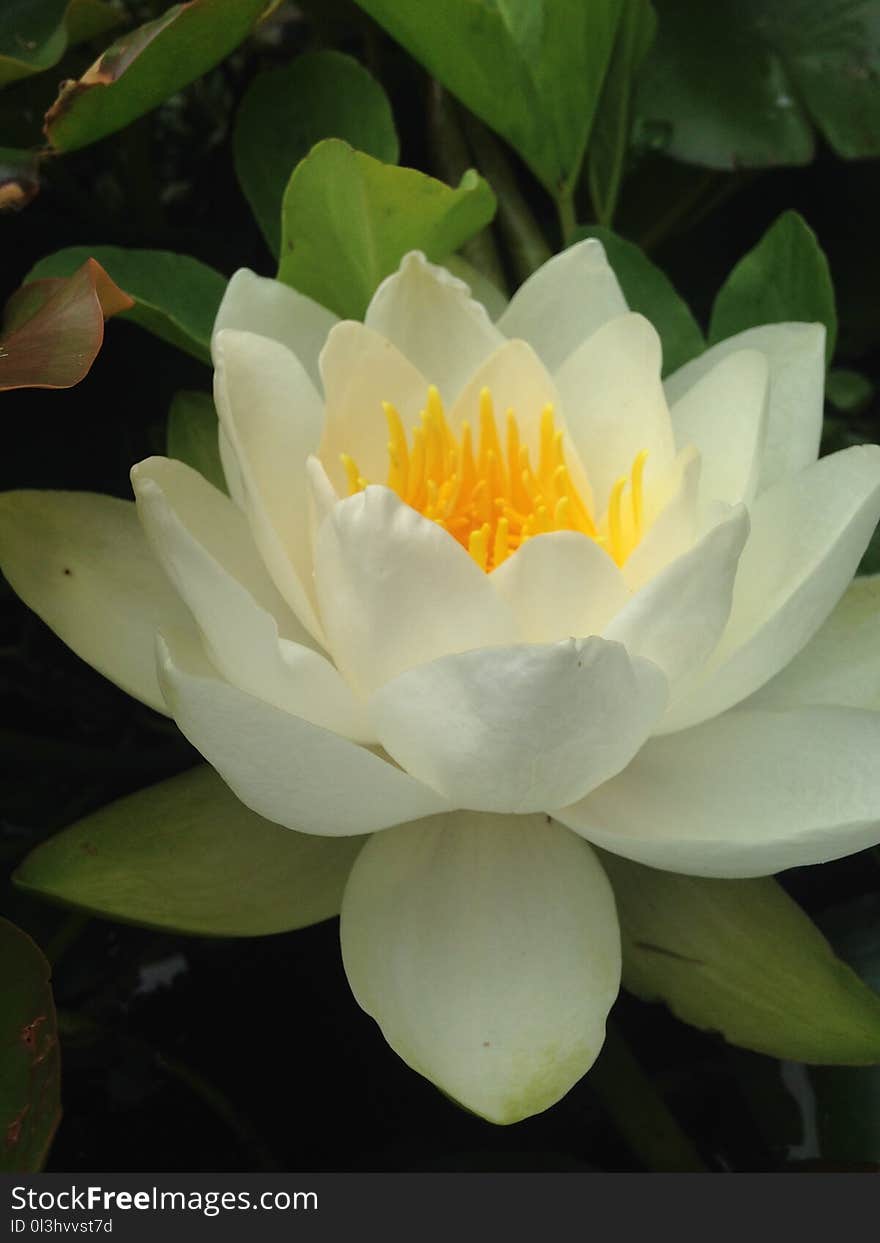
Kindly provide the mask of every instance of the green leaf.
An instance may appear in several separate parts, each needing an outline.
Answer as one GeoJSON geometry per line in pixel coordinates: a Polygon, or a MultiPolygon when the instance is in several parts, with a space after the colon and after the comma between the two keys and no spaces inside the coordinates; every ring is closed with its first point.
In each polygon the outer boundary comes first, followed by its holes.
{"type": "Polygon", "coordinates": [[[588,167],[590,194],[597,218],[602,225],[610,225],[614,217],[628,153],[632,123],[632,108],[635,79],[654,38],[656,27],[656,15],[649,0],[625,0],[624,7],[589,146],[588,167]]]}
{"type": "Polygon", "coordinates": [[[158,18],[127,33],[110,46],[79,80],[64,83],[57,99],[45,116],[45,134],[55,151],[74,151],[122,128],[212,68],[245,39],[266,5],[266,0],[191,0],[171,7],[158,18]]]}
{"type": "Polygon", "coordinates": [[[90,815],[36,848],[15,873],[14,882],[26,892],[118,921],[206,936],[258,936],[301,928],[337,914],[347,874],[364,838],[325,838],[297,833],[266,821],[242,805],[212,769],[201,766],[122,799],[90,815]]]}
{"type": "Polygon", "coordinates": [[[787,211],[778,218],[752,250],[745,255],[733,269],[716,297],[710,321],[709,340],[714,343],[754,326],[787,321],[822,322],[827,328],[826,360],[832,357],[836,338],[837,323],[834,292],[827,260],[813,232],[797,212],[787,211]]]}
{"type": "Polygon", "coordinates": [[[577,179],[611,54],[623,0],[491,0],[446,0],[441,4],[418,4],[408,0],[357,0],[360,5],[475,114],[513,146],[554,197],[569,195],[577,179]]]}
{"type": "Polygon", "coordinates": [[[218,419],[212,398],[209,394],[196,391],[182,390],[174,394],[169,413],[166,432],[167,456],[185,462],[221,491],[227,492],[225,476],[221,463],[218,441],[218,419]]]}
{"type": "Polygon", "coordinates": [[[25,206],[36,196],[40,189],[39,162],[37,154],[33,151],[16,148],[0,147],[0,209],[19,209],[25,206]]]}
{"type": "Polygon", "coordinates": [[[59,61],[67,46],[67,31],[64,17],[70,0],[4,0],[4,9],[0,26],[0,86],[49,68],[59,61]]]}
{"type": "Polygon", "coordinates": [[[284,196],[280,279],[344,317],[361,318],[378,283],[396,269],[402,256],[413,248],[423,250],[431,260],[439,261],[484,227],[492,218],[496,202],[488,184],[470,169],[455,189],[416,170],[385,164],[334,138],[318,143],[293,173],[284,196]]]}
{"type": "Polygon", "coordinates": [[[646,1000],[663,1000],[678,1018],[699,1028],[720,1032],[728,1042],[775,1057],[814,1063],[865,1065],[880,1061],[880,999],[838,958],[817,928],[774,879],[724,880],[682,876],[645,867],[602,852],[603,863],[614,887],[622,931],[625,987],[646,1000]]]}
{"type": "Polygon", "coordinates": [[[675,158],[720,169],[808,163],[814,152],[813,123],[840,155],[850,158],[880,155],[880,16],[876,0],[713,0],[657,0],[660,34],[646,65],[639,92],[638,113],[647,128],[675,158]]]}
{"type": "Polygon", "coordinates": [[[170,252],[102,246],[76,246],[66,248],[40,260],[31,271],[27,279],[69,275],[88,258],[95,258],[118,285],[134,299],[135,305],[120,317],[136,322],[157,336],[202,361],[210,363],[210,340],[214,319],[226,286],[226,278],[198,260],[170,252]]]}
{"type": "Polygon", "coordinates": [[[354,147],[390,164],[398,162],[399,146],[390,106],[381,85],[357,61],[339,52],[328,50],[304,54],[290,65],[258,74],[245,93],[237,117],[232,141],[237,178],[273,253],[279,255],[281,242],[281,209],[285,188],[296,165],[318,141],[331,137],[342,138],[354,147]]]}
{"type": "Polygon", "coordinates": [[[656,328],[662,340],[664,374],[670,374],[705,350],[705,343],[702,333],[688,306],[676,291],[666,275],[649,259],[639,247],[602,226],[585,226],[578,229],[573,240],[591,237],[601,242],[631,309],[644,315],[656,328]]]}
{"type": "Polygon", "coordinates": [[[875,392],[875,384],[864,374],[849,369],[837,368],[828,373],[826,384],[826,398],[836,409],[849,414],[859,414],[870,404],[875,392]]]}
{"type": "Polygon", "coordinates": [[[60,1118],[60,1063],[55,1009],[50,986],[50,965],[30,938],[7,920],[0,918],[0,1113],[0,1172],[38,1172],[42,1167],[60,1118]]]}

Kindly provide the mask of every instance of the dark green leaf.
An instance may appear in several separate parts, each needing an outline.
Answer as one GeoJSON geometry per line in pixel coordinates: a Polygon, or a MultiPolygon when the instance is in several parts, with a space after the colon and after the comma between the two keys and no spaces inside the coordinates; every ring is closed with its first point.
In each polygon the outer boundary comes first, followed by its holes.
{"type": "Polygon", "coordinates": [[[41,1169],[60,1118],[60,1064],[55,1009],[50,986],[50,966],[39,949],[27,935],[5,919],[0,919],[0,1104],[0,1172],[36,1172],[41,1169]]]}
{"type": "Polygon", "coordinates": [[[232,139],[237,177],[274,255],[279,255],[281,240],[281,211],[284,192],[293,169],[317,141],[335,136],[387,163],[396,163],[400,153],[390,105],[381,86],[357,61],[339,52],[328,50],[304,54],[288,66],[263,72],[256,77],[241,102],[232,139]]]}
{"type": "Polygon", "coordinates": [[[225,477],[220,458],[218,442],[218,421],[212,398],[209,394],[196,391],[180,390],[173,398],[167,422],[167,455],[188,464],[221,491],[227,491],[225,477]]]}
{"type": "Polygon", "coordinates": [[[829,372],[826,382],[826,398],[837,409],[845,413],[858,414],[870,404],[875,392],[875,386],[867,376],[849,369],[838,368],[829,372]]]}
{"type": "Polygon", "coordinates": [[[158,18],[127,33],[110,46],[79,80],[64,83],[57,99],[45,116],[45,134],[56,151],[74,151],[122,128],[212,68],[245,39],[266,5],[266,0],[191,0],[171,7],[158,18]]]}
{"type": "Polygon", "coordinates": [[[106,270],[113,280],[135,300],[135,306],[122,316],[139,324],[162,339],[206,362],[210,362],[210,336],[217,310],[226,286],[226,279],[213,269],[193,258],[168,252],[103,246],[88,247],[76,246],[66,248],[40,260],[31,271],[27,279],[68,275],[90,257],[95,258],[106,270]]]}
{"type": "Polygon", "coordinates": [[[361,318],[378,283],[396,269],[402,256],[410,250],[419,249],[438,262],[486,225],[493,217],[495,199],[486,182],[470,169],[455,189],[416,170],[384,164],[336,139],[328,139],[316,145],[293,173],[284,196],[281,259],[278,277],[343,317],[361,318]]]}
{"type": "Polygon", "coordinates": [[[300,928],[337,914],[344,884],[363,838],[331,838],[300,834],[264,820],[241,804],[211,768],[202,766],[120,800],[83,819],[37,848],[15,873],[16,885],[33,894],[116,920],[199,935],[257,936],[300,928]]]}
{"type": "Polygon", "coordinates": [[[440,4],[420,4],[407,0],[358,0],[359,4],[473,112],[512,144],[553,196],[568,194],[577,179],[611,53],[623,0],[494,0],[445,0],[440,4]]]}
{"type": "Polygon", "coordinates": [[[57,63],[67,47],[67,35],[65,15],[70,0],[5,0],[0,28],[0,86],[46,69],[57,63]]]}
{"type": "Polygon", "coordinates": [[[787,321],[822,322],[827,328],[826,359],[833,355],[837,325],[834,292],[827,260],[813,232],[798,213],[789,210],[779,217],[758,243],[733,269],[716,297],[712,312],[709,333],[710,343],[715,343],[746,329],[759,325],[787,321]]]}
{"type": "Polygon", "coordinates": [[[698,325],[687,305],[666,276],[644,253],[639,247],[601,226],[586,226],[578,229],[574,240],[592,236],[601,241],[631,309],[645,315],[657,329],[663,345],[663,365],[665,374],[669,374],[705,350],[705,341],[698,325]]]}
{"type": "Polygon", "coordinates": [[[835,954],[817,928],[772,878],[735,880],[688,877],[652,869],[603,853],[603,861],[614,888],[623,937],[625,987],[644,999],[664,1001],[679,1018],[702,1029],[720,1032],[730,1043],[781,1058],[814,1063],[864,1065],[880,1061],[880,996],[875,995],[835,954]]]}

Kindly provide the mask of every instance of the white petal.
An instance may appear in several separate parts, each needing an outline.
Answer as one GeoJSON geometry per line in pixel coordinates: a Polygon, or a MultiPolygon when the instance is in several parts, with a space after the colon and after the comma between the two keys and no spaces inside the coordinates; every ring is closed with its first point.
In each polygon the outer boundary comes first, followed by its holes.
{"type": "Polygon", "coordinates": [[[364,711],[332,664],[314,648],[314,643],[283,600],[262,565],[243,513],[226,497],[183,463],[154,457],[133,468],[132,476],[140,517],[157,558],[195,617],[213,664],[233,685],[308,721],[360,741],[375,740],[364,711]]]}
{"type": "Polygon", "coordinates": [[[748,329],[716,345],[678,370],[665,384],[669,405],[675,405],[694,384],[731,353],[745,349],[757,349],[766,354],[770,369],[770,388],[767,417],[767,427],[758,486],[759,492],[777,481],[801,470],[816,460],[822,428],[825,364],[825,328],[820,324],[780,323],[748,329]]]}
{"type": "Polygon", "coordinates": [[[663,475],[655,481],[650,493],[645,497],[648,529],[622,568],[623,575],[631,590],[636,590],[648,582],[675,559],[687,553],[693,546],[699,535],[701,515],[699,502],[700,494],[701,460],[696,450],[691,447],[682,451],[663,475]]]}
{"type": "Polygon", "coordinates": [[[379,689],[370,702],[371,717],[384,747],[404,768],[460,806],[489,811],[530,812],[571,803],[619,771],[631,759],[655,725],[666,703],[667,685],[664,675],[648,661],[629,657],[623,646],[594,637],[554,643],[479,650],[446,657],[404,673],[379,689]]]}
{"type": "Polygon", "coordinates": [[[308,630],[321,639],[312,596],[306,459],[317,448],[323,415],[319,396],[295,355],[277,342],[247,333],[225,330],[215,338],[215,398],[221,424],[232,445],[241,474],[245,506],[258,549],[276,586],[308,630]]]}
{"type": "Polygon", "coordinates": [[[498,327],[509,338],[522,338],[532,344],[550,371],[556,371],[571,353],[607,321],[626,314],[628,307],[615,275],[608,262],[602,244],[592,238],[574,245],[554,256],[529,277],[514,295],[507,309],[498,320],[498,327]]]}
{"type": "Polygon", "coordinates": [[[824,621],[850,581],[880,516],[880,447],[865,444],[825,457],[791,479],[785,479],[761,495],[751,509],[752,529],[740,562],[729,624],[709,662],[699,674],[679,684],[663,728],[681,729],[720,713],[758,689],[796,655],[824,621]]]}
{"type": "Polygon", "coordinates": [[[271,338],[294,352],[315,384],[319,383],[318,356],[331,329],[338,320],[337,316],[313,300],[277,280],[258,276],[243,267],[235,272],[228,283],[215,320],[212,336],[212,345],[219,333],[225,329],[244,331],[271,338]]]}
{"type": "Polygon", "coordinates": [[[218,420],[218,440],[221,462],[229,494],[232,499],[242,510],[246,510],[246,499],[242,477],[234,449],[227,434],[218,420]]]}
{"type": "Polygon", "coordinates": [[[497,321],[508,305],[508,298],[496,284],[472,264],[456,253],[445,258],[442,266],[467,286],[471,297],[482,304],[493,322],[497,321]]]}
{"type": "Polygon", "coordinates": [[[192,627],[191,617],[150,551],[132,503],[92,493],[21,491],[0,495],[0,565],[13,590],[75,653],[132,696],[167,714],[155,673],[155,634],[164,625],[192,627]]]}
{"type": "Polygon", "coordinates": [[[215,672],[198,645],[173,632],[160,637],[158,655],[160,684],[172,715],[186,738],[198,749],[245,805],[268,819],[299,831],[331,836],[359,835],[450,808],[447,802],[395,766],[357,744],[270,705],[230,685],[215,672]]]}
{"type": "Polygon", "coordinates": [[[728,620],[738,563],[749,529],[748,513],[742,505],[734,509],[689,551],[671,563],[635,595],[627,606],[614,617],[603,633],[605,638],[623,643],[630,653],[646,658],[660,667],[671,681],[704,662],[718,642],[728,620]]]}
{"type": "Polygon", "coordinates": [[[557,818],[594,843],[623,856],[665,870],[697,875],[738,877],[765,875],[790,867],[822,862],[852,853],[880,841],[880,714],[850,709],[824,708],[766,711],[741,708],[685,732],[649,741],[626,771],[573,807],[553,813],[557,818]]]}
{"type": "Polygon", "coordinates": [[[356,860],[343,897],[341,939],[345,970],[358,1003],[377,1021],[390,1045],[408,1064],[472,1111],[498,1124],[512,1123],[545,1109],[562,1097],[593,1063],[603,1043],[606,1017],[620,986],[620,940],[612,892],[598,860],[575,836],[544,818],[485,816],[459,812],[391,830],[370,840],[356,860]]]}
{"type": "Polygon", "coordinates": [[[534,643],[550,642],[567,637],[584,637],[601,633],[608,622],[628,602],[629,594],[625,580],[615,563],[594,540],[573,531],[561,531],[532,537],[490,575],[491,584],[511,608],[523,638],[534,643]]]}
{"type": "Polygon", "coordinates": [[[513,641],[518,636],[511,612],[493,589],[488,578],[462,546],[442,528],[402,502],[389,488],[370,487],[337,504],[318,532],[315,548],[316,586],[329,649],[339,669],[360,693],[366,694],[408,668],[446,654],[513,641]]]}
{"type": "Polygon", "coordinates": [[[765,436],[769,377],[767,356],[756,350],[743,350],[729,354],[692,386],[670,410],[677,447],[694,445],[702,456],[701,493],[706,499],[734,503],[752,498],[756,489],[765,436]]]}
{"type": "Polygon", "coordinates": [[[388,430],[382,403],[390,402],[398,411],[407,430],[419,425],[419,414],[427,402],[429,382],[386,338],[355,321],[343,321],[332,330],[320,359],[326,404],[325,422],[319,450],[319,456],[331,481],[342,496],[349,492],[346,475],[341,463],[341,455],[346,454],[353,458],[368,483],[385,483],[389,471],[388,430]]]}
{"type": "Polygon", "coordinates": [[[747,706],[789,707],[799,705],[835,705],[880,710],[880,574],[855,578],[825,623],[793,661],[751,698],[747,706]]]}
{"type": "Polygon", "coordinates": [[[507,411],[512,410],[516,416],[522,445],[528,448],[533,466],[537,465],[541,416],[545,407],[550,403],[558,413],[560,406],[559,395],[549,373],[530,345],[519,340],[502,342],[473,372],[449,412],[450,426],[459,434],[463,422],[468,421],[476,439],[479,434],[479,404],[481,391],[487,387],[491,392],[497,423],[503,440],[507,411]]]}
{"type": "Polygon", "coordinates": [[[645,449],[648,455],[644,476],[648,482],[662,474],[675,457],[671,424],[661,381],[661,343],[655,330],[642,315],[628,314],[608,321],[569,356],[556,375],[566,424],[591,483],[599,513],[603,512],[616,478],[629,474],[636,456],[645,449]]]}
{"type": "Polygon", "coordinates": [[[364,321],[366,326],[388,339],[438,388],[445,402],[451,403],[475,368],[504,341],[504,336],[492,323],[483,305],[471,298],[467,286],[443,268],[428,262],[422,253],[413,251],[404,257],[398,270],[380,284],[367,309],[364,321]]]}

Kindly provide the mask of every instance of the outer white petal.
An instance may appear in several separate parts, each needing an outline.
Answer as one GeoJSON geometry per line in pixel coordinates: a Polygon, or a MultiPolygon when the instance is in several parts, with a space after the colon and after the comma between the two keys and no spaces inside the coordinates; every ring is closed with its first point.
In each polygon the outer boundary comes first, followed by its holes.
{"type": "Polygon", "coordinates": [[[498,321],[498,326],[508,338],[523,338],[533,346],[551,371],[555,371],[571,353],[607,321],[626,314],[628,307],[615,275],[607,261],[603,247],[598,241],[591,239],[577,243],[551,258],[523,283],[498,321]]]}
{"type": "Polygon", "coordinates": [[[665,676],[648,661],[629,657],[623,646],[594,637],[548,644],[486,649],[448,656],[404,673],[380,688],[370,701],[371,717],[384,747],[404,768],[460,806],[486,811],[531,812],[571,803],[622,769],[643,743],[662,713],[668,691],[665,676]]]}
{"type": "Polygon", "coordinates": [[[159,638],[159,681],[170,710],[182,732],[216,770],[243,803],[266,818],[298,831],[331,836],[349,836],[368,833],[411,819],[450,809],[447,801],[368,749],[253,697],[220,678],[197,644],[173,632],[159,638]]]}
{"type": "Polygon", "coordinates": [[[242,510],[246,510],[246,499],[241,472],[234,449],[227,434],[218,420],[218,441],[221,463],[229,494],[232,499],[242,510]]]}
{"type": "Polygon", "coordinates": [[[313,300],[275,279],[261,277],[243,267],[235,272],[228,283],[215,320],[212,336],[212,345],[219,333],[225,329],[244,331],[270,338],[286,346],[295,353],[315,384],[319,383],[318,356],[331,329],[338,320],[337,316],[313,300]]]}
{"type": "Polygon", "coordinates": [[[191,618],[149,549],[132,503],[97,494],[54,491],[15,491],[0,495],[0,565],[13,590],[75,653],[131,695],[163,713],[167,712],[155,675],[155,634],[161,626],[192,626],[191,618]]]}
{"type": "Polygon", "coordinates": [[[338,667],[357,691],[365,695],[404,670],[449,653],[514,641],[518,636],[512,613],[490,585],[489,578],[452,536],[400,500],[391,489],[371,486],[337,504],[319,530],[315,545],[316,586],[329,649],[338,667]]]}
{"type": "Polygon", "coordinates": [[[681,729],[720,713],[758,689],[794,657],[822,624],[850,581],[880,516],[880,447],[865,444],[823,458],[793,478],[784,480],[758,498],[751,511],[752,530],[740,563],[729,624],[709,662],[698,675],[679,684],[663,728],[681,729]]]}
{"type": "Polygon", "coordinates": [[[880,710],[880,574],[855,578],[825,623],[793,661],[751,698],[746,706],[777,707],[826,704],[880,710]]]}
{"type": "Polygon", "coordinates": [[[332,664],[314,648],[313,641],[286,605],[262,565],[245,518],[235,504],[183,463],[154,457],[137,465],[131,473],[141,520],[155,554],[196,619],[213,663],[224,677],[238,687],[306,720],[363,742],[375,740],[364,711],[332,664]]]}
{"type": "Polygon", "coordinates": [[[591,482],[599,513],[603,512],[615,479],[629,472],[638,453],[647,449],[646,482],[658,477],[674,459],[674,444],[671,424],[661,381],[661,344],[655,329],[642,315],[630,314],[608,321],[570,355],[556,374],[566,424],[591,482]]]}
{"type": "Polygon", "coordinates": [[[758,487],[759,491],[813,463],[818,455],[823,413],[825,360],[825,330],[823,324],[779,323],[748,329],[716,345],[678,370],[665,384],[670,405],[675,405],[693,385],[731,353],[745,349],[757,349],[766,354],[770,368],[770,388],[765,441],[758,487]]]}
{"type": "Polygon", "coordinates": [[[764,445],[769,384],[769,367],[766,355],[756,350],[743,350],[729,354],[692,386],[670,410],[677,447],[694,445],[701,455],[701,492],[705,499],[732,503],[751,500],[756,489],[764,445]]]}
{"type": "Polygon", "coordinates": [[[738,562],[749,530],[748,514],[743,506],[737,506],[688,552],[674,561],[642,588],[604,630],[604,638],[622,642],[630,653],[644,657],[660,667],[671,681],[704,662],[719,640],[729,617],[738,562]]]}
{"type": "Polygon", "coordinates": [[[311,589],[311,566],[306,469],[307,458],[317,448],[323,416],[321,400],[299,361],[290,351],[273,340],[248,333],[225,330],[215,337],[215,398],[221,425],[233,448],[241,476],[245,508],[262,559],[279,590],[309,631],[320,638],[311,589]]]}
{"type": "Polygon", "coordinates": [[[568,637],[584,637],[601,633],[608,622],[631,598],[624,579],[615,563],[595,541],[573,531],[560,531],[531,538],[490,575],[491,584],[513,610],[522,637],[533,643],[549,642],[568,637]]]}
{"type": "Polygon", "coordinates": [[[497,321],[508,305],[508,298],[496,284],[473,265],[458,254],[452,254],[445,258],[442,266],[467,285],[471,297],[482,304],[493,322],[497,321]]]}
{"type": "Polygon", "coordinates": [[[445,402],[451,403],[475,368],[504,341],[504,336],[492,323],[483,305],[471,298],[468,286],[450,274],[446,269],[430,263],[421,252],[413,251],[404,257],[398,270],[379,285],[365,314],[365,325],[388,339],[438,388],[445,402]]]}
{"type": "Polygon", "coordinates": [[[553,815],[594,843],[623,856],[665,870],[695,875],[742,877],[768,874],[793,866],[812,864],[844,856],[880,841],[880,714],[853,709],[825,707],[775,711],[739,708],[689,731],[649,741],[625,772],[577,804],[553,815]]]}
{"type": "Polygon", "coordinates": [[[474,1112],[496,1123],[511,1123],[546,1109],[564,1095],[593,1063],[603,1043],[606,1017],[620,986],[620,943],[613,894],[597,859],[575,836],[544,818],[486,816],[461,812],[394,829],[370,840],[356,861],[344,894],[341,921],[342,952],[348,978],[358,1003],[376,1019],[390,1045],[409,1065],[474,1112]]]}
{"type": "Polygon", "coordinates": [[[622,568],[625,580],[632,591],[640,588],[674,560],[690,550],[698,538],[701,520],[700,493],[701,460],[696,450],[691,447],[682,451],[661,478],[657,480],[646,499],[649,526],[645,534],[622,568]]]}
{"type": "Polygon", "coordinates": [[[319,455],[329,477],[341,495],[348,495],[348,482],[340,460],[343,453],[354,459],[364,478],[371,483],[385,483],[389,470],[388,433],[382,402],[389,402],[396,407],[405,426],[409,429],[419,425],[419,412],[425,407],[430,381],[384,337],[357,322],[344,320],[332,330],[320,359],[326,410],[319,455]]]}

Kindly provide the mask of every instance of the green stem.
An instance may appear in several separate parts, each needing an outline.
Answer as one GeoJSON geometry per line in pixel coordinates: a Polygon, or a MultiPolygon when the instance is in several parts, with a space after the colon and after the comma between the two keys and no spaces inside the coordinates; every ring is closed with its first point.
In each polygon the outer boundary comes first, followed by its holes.
{"type": "Polygon", "coordinates": [[[560,190],[556,198],[556,204],[562,239],[563,247],[568,246],[577,227],[573,190],[560,190]]]}
{"type": "Polygon", "coordinates": [[[600,1057],[590,1073],[588,1080],[601,1101],[615,1127],[647,1170],[653,1172],[708,1172],[705,1163],[617,1029],[609,1024],[606,1040],[600,1057]]]}

